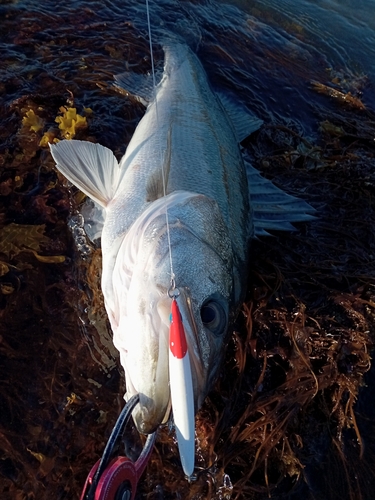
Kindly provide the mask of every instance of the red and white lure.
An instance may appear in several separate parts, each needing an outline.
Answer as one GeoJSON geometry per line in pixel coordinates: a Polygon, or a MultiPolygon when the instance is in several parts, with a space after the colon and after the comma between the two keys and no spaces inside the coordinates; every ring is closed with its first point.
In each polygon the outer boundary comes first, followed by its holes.
{"type": "Polygon", "coordinates": [[[172,407],[177,439],[181,461],[184,472],[190,478],[194,470],[195,452],[195,424],[194,401],[191,368],[187,342],[181,315],[176,298],[173,298],[171,307],[169,347],[169,375],[172,407]]]}

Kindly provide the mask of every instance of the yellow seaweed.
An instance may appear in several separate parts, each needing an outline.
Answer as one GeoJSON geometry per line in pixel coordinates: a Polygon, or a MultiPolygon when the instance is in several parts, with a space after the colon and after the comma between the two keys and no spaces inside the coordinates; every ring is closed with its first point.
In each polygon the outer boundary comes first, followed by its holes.
{"type": "Polygon", "coordinates": [[[61,131],[61,135],[66,139],[72,139],[76,133],[76,129],[83,128],[87,128],[87,122],[86,117],[77,114],[76,108],[68,108],[63,106],[59,108],[63,116],[56,116],[55,122],[59,124],[59,128],[61,131]]]}
{"type": "Polygon", "coordinates": [[[13,285],[9,283],[1,283],[0,286],[0,290],[3,295],[9,295],[14,292],[15,289],[13,285]]]}
{"type": "Polygon", "coordinates": [[[44,235],[45,225],[27,225],[11,223],[2,229],[0,235],[0,253],[4,253],[10,257],[16,255],[26,248],[32,249],[39,252],[40,245],[48,243],[49,239],[44,235]]]}
{"type": "Polygon", "coordinates": [[[28,452],[32,454],[40,463],[43,463],[45,461],[46,457],[41,453],[35,452],[28,448],[26,448],[28,452]]]}
{"type": "Polygon", "coordinates": [[[39,130],[43,128],[44,124],[44,120],[42,118],[35,114],[35,112],[31,109],[26,112],[26,116],[23,117],[22,122],[23,126],[28,127],[30,131],[38,132],[39,130]]]}
{"type": "Polygon", "coordinates": [[[41,245],[45,245],[49,242],[49,238],[44,235],[45,225],[25,225],[12,223],[0,230],[0,252],[8,256],[8,258],[12,258],[21,252],[25,251],[33,253],[37,260],[44,263],[61,263],[65,261],[65,256],[60,255],[54,256],[43,256],[38,253],[41,249],[41,245]]]}
{"type": "Polygon", "coordinates": [[[2,276],[8,273],[9,271],[9,267],[5,262],[1,261],[0,262],[0,276],[2,276]]]}
{"type": "Polygon", "coordinates": [[[65,256],[61,255],[47,256],[43,256],[37,253],[36,251],[32,250],[27,250],[34,254],[38,261],[45,263],[61,263],[65,261],[65,256]]]}
{"type": "Polygon", "coordinates": [[[56,138],[54,132],[52,131],[49,131],[45,132],[40,141],[39,144],[40,147],[49,147],[47,146],[51,143],[55,143],[59,142],[59,139],[56,138]]]}

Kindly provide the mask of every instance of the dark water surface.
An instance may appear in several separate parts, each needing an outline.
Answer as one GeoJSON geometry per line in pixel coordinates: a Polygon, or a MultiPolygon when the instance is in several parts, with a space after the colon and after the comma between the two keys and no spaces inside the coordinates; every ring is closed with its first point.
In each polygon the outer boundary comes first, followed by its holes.
{"type": "MultiPolygon", "coordinates": [[[[150,3],[157,68],[162,67],[161,39],[169,30],[182,36],[197,51],[214,88],[227,93],[265,121],[261,130],[242,143],[246,158],[288,192],[305,198],[319,211],[317,221],[299,225],[296,232],[253,243],[247,302],[232,333],[220,378],[197,417],[197,480],[189,485],[182,474],[173,434],[162,428],[151,462],[139,487],[138,498],[372,499],[375,485],[374,371],[369,360],[374,341],[375,273],[375,172],[375,1],[247,1],[217,2],[164,0],[150,3]]],[[[100,288],[101,252],[86,238],[79,212],[84,198],[56,172],[47,143],[74,133],[76,138],[102,143],[121,156],[144,110],[142,104],[113,90],[113,75],[125,70],[143,74],[150,71],[145,4],[135,1],[37,1],[0,2],[0,450],[0,495],[2,499],[78,499],[88,471],[98,459],[123,404],[124,382],[105,313],[100,288]],[[71,107],[82,117],[75,130],[68,118],[71,107]]],[[[140,440],[129,430],[128,442],[138,450],[140,440]]]]}

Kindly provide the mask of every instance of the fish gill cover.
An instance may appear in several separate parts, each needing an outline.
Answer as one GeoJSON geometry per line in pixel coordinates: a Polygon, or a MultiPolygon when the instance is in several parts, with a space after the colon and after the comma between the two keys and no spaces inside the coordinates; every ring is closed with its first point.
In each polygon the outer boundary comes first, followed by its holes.
{"type": "MultiPolygon", "coordinates": [[[[366,77],[333,69],[328,72],[325,57],[318,52],[299,53],[308,34],[297,24],[283,24],[284,42],[271,50],[269,32],[256,17],[246,16],[232,7],[210,8],[197,3],[194,12],[205,36],[200,55],[211,77],[217,72],[219,85],[238,88],[238,97],[256,110],[266,122],[261,131],[243,143],[244,153],[260,171],[290,193],[304,197],[318,210],[319,218],[312,223],[299,225],[297,232],[253,243],[247,299],[232,333],[220,377],[197,417],[197,480],[187,484],[179,464],[177,446],[166,427],[162,431],[138,493],[138,498],[279,498],[372,499],[375,482],[373,466],[375,459],[374,371],[370,364],[374,340],[375,276],[374,206],[375,122],[366,77]],[[258,83],[273,89],[284,73],[289,75],[288,105],[297,116],[273,113],[258,83]],[[246,18],[248,38],[242,32],[213,22],[219,14],[230,24],[246,18]],[[202,16],[209,27],[204,32],[202,16]],[[298,117],[296,108],[305,105],[298,117]]],[[[2,23],[0,68],[5,72],[0,85],[0,312],[1,316],[0,367],[1,499],[73,499],[79,496],[88,471],[101,454],[122,405],[123,382],[104,311],[100,285],[101,252],[86,239],[78,213],[84,197],[57,173],[43,138],[60,139],[73,124],[65,120],[86,116],[84,126],[74,128],[75,138],[104,143],[120,157],[144,109],[140,104],[117,94],[112,86],[113,75],[124,70],[124,65],[141,74],[150,70],[146,32],[133,24],[135,4],[130,5],[128,15],[121,5],[78,2],[64,7],[51,1],[38,6],[24,2],[1,6],[2,23]]],[[[139,450],[140,442],[132,429],[128,434],[130,452],[139,450]]],[[[162,60],[161,49],[156,47],[156,59],[162,60]]]]}

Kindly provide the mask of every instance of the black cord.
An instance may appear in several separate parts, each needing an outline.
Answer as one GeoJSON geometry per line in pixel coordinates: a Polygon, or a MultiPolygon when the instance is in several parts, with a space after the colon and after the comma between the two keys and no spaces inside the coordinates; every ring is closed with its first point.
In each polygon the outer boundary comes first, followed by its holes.
{"type": "Polygon", "coordinates": [[[119,438],[123,435],[125,427],[130,417],[133,410],[139,401],[139,394],[136,394],[129,399],[122,410],[118,418],[106,445],[97,470],[95,474],[91,485],[86,496],[86,500],[93,500],[99,479],[108,465],[112,457],[113,450],[119,438]]]}

